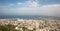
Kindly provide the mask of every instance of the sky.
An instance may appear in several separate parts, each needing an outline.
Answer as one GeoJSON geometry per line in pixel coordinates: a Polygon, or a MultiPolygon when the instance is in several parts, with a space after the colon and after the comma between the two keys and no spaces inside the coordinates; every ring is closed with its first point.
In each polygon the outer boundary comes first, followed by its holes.
{"type": "Polygon", "coordinates": [[[0,15],[43,15],[52,16],[56,16],[60,17],[60,0],[0,0],[0,15]]]}

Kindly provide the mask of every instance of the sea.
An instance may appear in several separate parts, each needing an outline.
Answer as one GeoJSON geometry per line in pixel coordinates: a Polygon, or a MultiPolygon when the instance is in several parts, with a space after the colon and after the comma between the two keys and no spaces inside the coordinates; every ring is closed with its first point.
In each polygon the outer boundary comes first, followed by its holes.
{"type": "Polygon", "coordinates": [[[6,19],[15,18],[26,19],[37,19],[35,20],[44,19],[54,19],[59,20],[60,18],[60,17],[50,16],[38,15],[0,15],[0,19],[6,19]]]}

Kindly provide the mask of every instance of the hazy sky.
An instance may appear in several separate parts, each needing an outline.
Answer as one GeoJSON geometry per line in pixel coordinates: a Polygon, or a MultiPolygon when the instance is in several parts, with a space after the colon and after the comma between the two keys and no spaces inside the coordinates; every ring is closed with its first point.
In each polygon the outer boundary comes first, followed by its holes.
{"type": "Polygon", "coordinates": [[[42,15],[55,16],[59,16],[60,18],[60,0],[0,0],[0,15],[42,15]]]}

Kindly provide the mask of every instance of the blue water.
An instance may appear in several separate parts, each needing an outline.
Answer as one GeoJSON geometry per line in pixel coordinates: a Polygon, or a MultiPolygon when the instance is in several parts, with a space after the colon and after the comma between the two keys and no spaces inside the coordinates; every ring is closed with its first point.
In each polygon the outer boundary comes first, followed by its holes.
{"type": "Polygon", "coordinates": [[[60,19],[60,17],[49,16],[37,15],[0,15],[0,19],[12,18],[16,18],[25,19],[41,19],[46,18],[49,19],[47,18],[52,19],[60,19]]]}

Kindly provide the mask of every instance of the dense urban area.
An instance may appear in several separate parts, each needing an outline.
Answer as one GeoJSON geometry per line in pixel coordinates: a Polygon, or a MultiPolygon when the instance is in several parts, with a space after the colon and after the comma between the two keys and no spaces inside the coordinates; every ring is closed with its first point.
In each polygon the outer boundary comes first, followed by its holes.
{"type": "Polygon", "coordinates": [[[47,19],[39,20],[34,20],[28,19],[30,20],[22,19],[0,19],[0,31],[60,31],[60,20],[47,19]]]}

